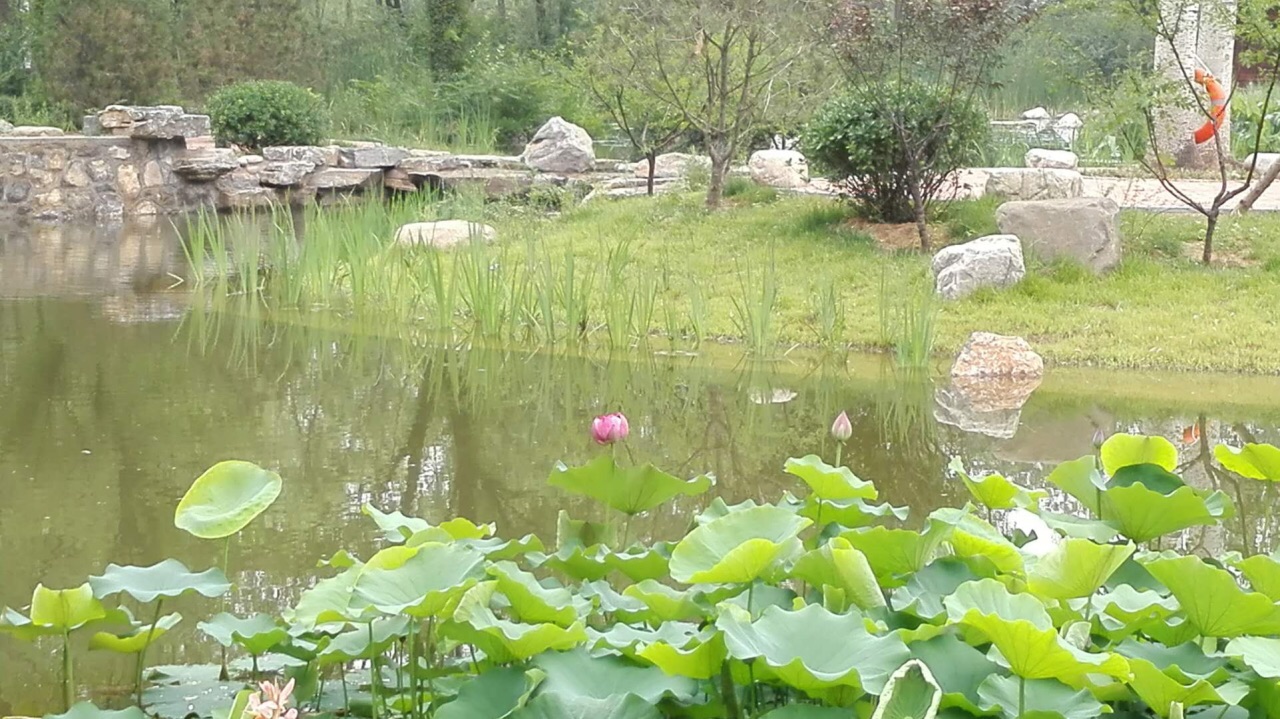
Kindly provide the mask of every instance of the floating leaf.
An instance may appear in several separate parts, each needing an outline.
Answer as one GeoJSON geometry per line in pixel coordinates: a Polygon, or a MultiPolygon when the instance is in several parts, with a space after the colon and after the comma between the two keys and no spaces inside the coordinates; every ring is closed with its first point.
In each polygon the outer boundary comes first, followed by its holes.
{"type": "Polygon", "coordinates": [[[182,563],[174,559],[166,559],[154,565],[145,567],[109,564],[103,575],[90,577],[89,581],[96,597],[102,598],[123,592],[142,603],[149,603],[160,597],[169,598],[178,597],[190,590],[209,598],[219,597],[230,589],[230,583],[221,569],[213,568],[194,574],[182,563]]]}
{"type": "Polygon", "coordinates": [[[282,488],[281,476],[251,463],[243,461],[226,461],[216,464],[196,479],[179,503],[175,512],[175,526],[201,539],[221,539],[237,533],[271,505],[278,497],[282,488]]]}
{"type": "Polygon", "coordinates": [[[1217,445],[1214,449],[1214,455],[1225,469],[1247,478],[1274,481],[1280,480],[1280,448],[1267,444],[1257,444],[1249,443],[1238,449],[1222,444],[1217,445]]]}
{"type": "Polygon", "coordinates": [[[1149,464],[1157,465],[1167,471],[1173,471],[1177,466],[1178,456],[1176,447],[1167,439],[1157,436],[1144,436],[1120,433],[1111,436],[1101,445],[1100,454],[1103,467],[1108,475],[1114,476],[1121,468],[1134,465],[1149,464]]]}
{"type": "Polygon", "coordinates": [[[942,691],[941,708],[956,707],[977,715],[985,713],[979,706],[978,688],[988,676],[999,673],[1000,667],[981,652],[948,633],[925,641],[911,643],[908,647],[914,657],[928,666],[942,691]]]}
{"type": "Polygon", "coordinates": [[[906,647],[896,635],[873,636],[868,633],[862,617],[857,613],[835,614],[818,605],[809,605],[797,611],[786,611],[776,607],[767,607],[757,621],[749,622],[743,613],[722,614],[715,623],[724,633],[729,655],[743,661],[758,660],[784,683],[810,694],[832,687],[847,686],[878,695],[893,672],[910,657],[906,647]]]}
{"type": "Polygon", "coordinates": [[[502,719],[519,707],[538,684],[527,672],[515,667],[500,667],[491,669],[471,679],[460,687],[456,698],[435,712],[436,719],[502,719]]]}
{"type": "Polygon", "coordinates": [[[750,583],[765,573],[780,560],[795,556],[802,548],[796,535],[812,522],[786,510],[770,506],[762,506],[730,514],[694,529],[673,548],[670,564],[671,578],[682,583],[750,583]]]}
{"type": "Polygon", "coordinates": [[[1108,488],[1102,495],[1102,516],[1107,523],[1117,528],[1123,535],[1136,542],[1143,542],[1193,526],[1213,525],[1234,515],[1234,506],[1226,495],[1219,490],[1204,494],[1189,486],[1184,486],[1169,494],[1161,494],[1139,483],[1124,487],[1108,488]]]}
{"type": "Polygon", "coordinates": [[[106,632],[97,632],[90,638],[89,647],[94,650],[106,650],[126,654],[142,652],[157,641],[182,620],[181,614],[173,613],[159,618],[153,626],[149,624],[136,626],[126,634],[114,634],[106,632]]]}
{"type": "Polygon", "coordinates": [[[1034,508],[1038,506],[1039,500],[1048,497],[1048,492],[1044,490],[1034,490],[1017,485],[999,474],[991,474],[975,480],[966,472],[960,458],[952,458],[949,469],[957,474],[973,497],[980,503],[990,509],[1034,508]]]}
{"type": "Polygon", "coordinates": [[[146,714],[140,709],[136,707],[130,707],[120,710],[109,710],[101,709],[88,701],[75,704],[66,713],[45,715],[43,719],[146,719],[146,714]]]}
{"type": "Polygon", "coordinates": [[[876,708],[872,715],[872,719],[934,719],[937,715],[943,692],[926,665],[917,659],[912,659],[907,662],[890,677],[881,694],[876,708]]]}
{"type": "Polygon", "coordinates": [[[274,618],[265,614],[256,614],[242,619],[228,613],[223,612],[196,626],[200,630],[223,646],[239,645],[252,655],[262,655],[277,645],[288,640],[288,632],[277,624],[274,618]]]}
{"type": "Polygon", "coordinates": [[[1188,621],[1203,635],[1213,637],[1235,637],[1247,634],[1280,634],[1280,608],[1266,596],[1260,593],[1244,591],[1229,572],[1209,565],[1195,556],[1171,558],[1161,558],[1145,562],[1146,568],[1173,593],[1179,602],[1188,621]]]}
{"type": "Polygon", "coordinates": [[[878,492],[873,483],[859,479],[846,467],[835,467],[826,463],[816,455],[808,455],[802,458],[791,458],[787,460],[784,467],[786,472],[799,478],[809,486],[815,496],[823,500],[847,500],[856,499],[873,500],[878,497],[878,492]]]}
{"type": "Polygon", "coordinates": [[[30,622],[38,626],[63,631],[70,631],[107,616],[106,610],[94,595],[90,584],[86,583],[71,589],[52,590],[38,584],[33,593],[30,614],[30,622]]]}
{"type": "Polygon", "coordinates": [[[387,615],[406,614],[420,618],[449,615],[465,592],[483,577],[484,557],[478,551],[451,544],[428,544],[412,549],[408,557],[398,551],[384,550],[370,560],[357,577],[353,589],[354,597],[371,605],[387,615]],[[379,556],[392,558],[380,561],[379,556]]]}
{"type": "Polygon", "coordinates": [[[1085,597],[1093,595],[1135,550],[1134,544],[1116,545],[1101,545],[1086,539],[1066,539],[1045,556],[1041,557],[1029,571],[1027,580],[1029,591],[1042,597],[1061,600],[1085,597]]]}
{"type": "Polygon", "coordinates": [[[659,470],[650,464],[629,468],[619,467],[611,455],[603,454],[586,465],[571,468],[559,462],[548,480],[552,485],[596,500],[624,514],[633,515],[661,506],[677,496],[695,496],[706,492],[714,483],[713,475],[702,475],[689,480],[682,480],[659,470]]]}
{"type": "Polygon", "coordinates": [[[873,573],[864,555],[853,547],[846,539],[835,537],[821,548],[807,553],[800,557],[791,571],[791,576],[802,580],[811,586],[819,588],[826,586],[841,589],[849,600],[862,609],[884,606],[886,602],[873,573]]]}
{"type": "Polygon", "coordinates": [[[563,587],[546,587],[532,574],[522,570],[512,562],[499,562],[487,568],[488,574],[496,579],[498,591],[507,597],[519,620],[528,623],[539,623],[548,622],[567,627],[585,617],[589,608],[588,603],[563,587]]]}
{"type": "Polygon", "coordinates": [[[985,704],[999,706],[1005,716],[1044,719],[1059,717],[1063,719],[1096,719],[1104,714],[1105,708],[1088,691],[1076,691],[1061,682],[1051,679],[1028,679],[1020,692],[1020,678],[992,674],[979,689],[979,694],[985,704]]]}

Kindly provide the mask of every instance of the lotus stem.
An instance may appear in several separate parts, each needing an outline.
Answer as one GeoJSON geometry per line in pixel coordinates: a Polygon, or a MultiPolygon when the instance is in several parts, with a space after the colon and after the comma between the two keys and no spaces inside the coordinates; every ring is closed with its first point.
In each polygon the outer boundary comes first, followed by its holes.
{"type": "Polygon", "coordinates": [[[435,648],[434,617],[430,617],[428,621],[427,636],[426,641],[428,670],[427,681],[428,689],[431,695],[431,702],[433,703],[436,696],[433,675],[435,667],[435,648]]]}
{"type": "Polygon", "coordinates": [[[373,623],[372,620],[367,624],[368,632],[370,659],[370,676],[371,680],[370,691],[372,700],[371,705],[371,709],[372,719],[378,719],[379,714],[378,709],[379,694],[378,689],[379,682],[377,656],[374,650],[374,644],[373,623]]]}
{"type": "Polygon", "coordinates": [[[737,700],[735,688],[732,678],[728,661],[727,660],[722,663],[720,675],[720,687],[721,699],[725,706],[726,710],[726,719],[741,719],[741,712],[737,700]]]}
{"type": "Polygon", "coordinates": [[[417,643],[415,639],[416,621],[410,621],[408,627],[408,638],[409,690],[413,698],[410,710],[411,716],[416,717],[420,715],[420,696],[417,690],[417,643]]]}
{"type": "Polygon", "coordinates": [[[344,661],[339,664],[339,669],[343,693],[344,709],[348,716],[350,713],[350,708],[348,690],[346,664],[344,661]]]}
{"type": "Polygon", "coordinates": [[[624,551],[628,545],[629,531],[630,525],[634,515],[629,513],[626,516],[626,517],[622,539],[619,549],[624,551]]]}
{"type": "Polygon", "coordinates": [[[135,690],[138,708],[144,708],[143,695],[143,680],[146,655],[153,638],[161,614],[163,598],[158,596],[152,622],[148,630],[146,639],[142,648],[138,654],[136,665],[136,677],[135,690]]]}
{"type": "Polygon", "coordinates": [[[253,681],[256,684],[259,680],[258,654],[251,654],[251,665],[253,681]]]}
{"type": "Polygon", "coordinates": [[[1018,717],[1021,719],[1025,714],[1025,689],[1026,681],[1025,677],[1019,677],[1019,708],[1018,717]]]}
{"type": "Polygon", "coordinates": [[[74,678],[73,663],[69,638],[69,629],[63,628],[63,695],[66,712],[70,710],[74,702],[74,678]]]}
{"type": "MultiPolygon", "coordinates": [[[[222,645],[220,653],[220,666],[219,681],[229,681],[229,676],[227,661],[227,648],[222,645]]],[[[230,582],[231,574],[229,564],[229,559],[231,536],[228,536],[224,544],[223,571],[230,582]]],[[[227,603],[227,593],[224,593],[219,601],[221,605],[220,610],[225,612],[227,603]]]]}

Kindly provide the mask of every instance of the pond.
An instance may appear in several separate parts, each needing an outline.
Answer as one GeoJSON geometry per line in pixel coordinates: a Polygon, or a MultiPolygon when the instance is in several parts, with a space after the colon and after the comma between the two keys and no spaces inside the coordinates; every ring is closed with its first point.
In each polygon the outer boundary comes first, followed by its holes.
{"type": "MultiPolygon", "coordinates": [[[[314,580],[318,561],[345,547],[367,554],[377,544],[372,522],[360,512],[365,503],[438,521],[457,515],[496,524],[506,537],[534,533],[553,542],[559,509],[584,517],[591,509],[546,484],[556,460],[584,460],[597,451],[586,432],[592,415],[624,409],[634,428],[626,451],[679,475],[714,472],[717,494],[729,500],[774,498],[796,486],[780,470],[785,456],[833,451],[827,428],[842,408],[853,418],[854,435],[844,456],[855,473],[878,484],[882,499],[911,507],[916,518],[943,504],[964,504],[964,487],[948,477],[947,464],[957,455],[970,467],[1038,484],[1053,464],[1090,453],[1096,430],[1163,434],[1178,444],[1189,482],[1225,488],[1237,501],[1241,515],[1223,534],[1188,538],[1213,552],[1269,546],[1273,529],[1268,502],[1254,501],[1202,466],[1214,442],[1280,440],[1280,379],[1053,370],[1020,411],[1004,412],[997,423],[959,419],[946,406],[945,389],[926,378],[902,377],[874,356],[822,357],[795,352],[771,362],[747,362],[732,348],[706,347],[690,354],[649,347],[623,356],[507,348],[444,348],[330,331],[317,322],[273,322],[250,302],[237,311],[211,311],[194,302],[182,280],[185,258],[173,226],[0,228],[0,606],[24,607],[35,584],[74,586],[112,563],[149,564],[173,556],[198,569],[221,562],[221,544],[199,541],[173,527],[173,508],[194,477],[222,458],[249,459],[279,472],[286,481],[281,501],[237,538],[230,551],[235,590],[227,608],[237,613],[279,610],[314,580]]],[[[55,646],[0,640],[0,715],[40,713],[60,705],[55,646]]],[[[195,631],[195,623],[219,609],[212,601],[185,603],[181,628],[153,650],[151,664],[216,662],[217,649],[195,631]]],[[[82,652],[77,675],[98,699],[128,692],[132,663],[82,652]]],[[[676,535],[703,500],[693,499],[636,525],[648,538],[676,535]]]]}

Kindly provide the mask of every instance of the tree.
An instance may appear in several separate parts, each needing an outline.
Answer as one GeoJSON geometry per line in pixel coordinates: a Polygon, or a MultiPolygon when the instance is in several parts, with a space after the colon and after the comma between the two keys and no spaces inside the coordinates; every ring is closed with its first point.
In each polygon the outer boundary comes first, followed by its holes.
{"type": "Polygon", "coordinates": [[[655,82],[653,78],[645,79],[646,68],[641,65],[635,55],[627,52],[612,29],[607,28],[600,32],[576,55],[572,78],[574,84],[584,89],[624,135],[638,154],[648,162],[647,193],[653,195],[657,155],[670,149],[682,138],[688,127],[684,116],[675,105],[657,99],[646,90],[655,82]]]}
{"type": "Polygon", "coordinates": [[[954,128],[972,108],[981,90],[987,86],[999,56],[998,50],[1011,31],[1031,13],[1022,0],[892,0],[891,5],[879,0],[844,0],[836,6],[830,27],[837,50],[844,59],[850,79],[861,92],[878,104],[880,116],[897,133],[901,177],[895,179],[907,191],[922,250],[930,250],[927,222],[928,207],[944,185],[940,180],[958,168],[950,165],[961,155],[937,151],[939,144],[946,144],[954,128]],[[911,100],[919,94],[899,90],[915,86],[931,88],[933,110],[925,115],[911,100]]]}
{"type": "Polygon", "coordinates": [[[639,70],[637,79],[647,94],[677,111],[691,127],[702,135],[712,165],[706,201],[708,208],[720,206],[730,163],[753,131],[767,115],[773,102],[815,37],[804,24],[810,16],[810,3],[781,0],[621,0],[621,5],[604,15],[609,18],[608,31],[639,70]]]}

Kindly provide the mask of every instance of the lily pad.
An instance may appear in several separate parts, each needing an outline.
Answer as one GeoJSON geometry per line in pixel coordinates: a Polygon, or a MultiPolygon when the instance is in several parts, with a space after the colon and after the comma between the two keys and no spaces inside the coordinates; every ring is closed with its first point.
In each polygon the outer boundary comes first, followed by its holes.
{"type": "Polygon", "coordinates": [[[985,704],[998,706],[1007,717],[1020,717],[1038,719],[1058,718],[1063,719],[1096,719],[1104,714],[1104,707],[1087,691],[1077,691],[1062,683],[1051,679],[1028,679],[1020,692],[1020,678],[1001,675],[991,675],[979,689],[979,694],[985,704]]]}
{"type": "Polygon", "coordinates": [[[871,568],[864,555],[843,538],[835,537],[821,548],[806,553],[797,560],[791,572],[791,576],[802,580],[811,586],[818,588],[828,586],[840,589],[849,600],[862,609],[885,606],[886,602],[871,568]]]}
{"type": "Polygon", "coordinates": [[[1086,539],[1071,538],[1062,542],[1046,555],[1040,558],[1028,572],[1028,589],[1033,593],[1045,598],[1061,600],[1087,597],[1095,593],[1135,550],[1135,546],[1131,543],[1123,545],[1099,544],[1086,539]]]}
{"type": "Polygon", "coordinates": [[[252,655],[262,655],[289,638],[286,629],[278,624],[274,618],[265,614],[256,614],[242,619],[223,611],[209,620],[198,624],[197,628],[223,646],[227,647],[239,645],[252,655]]]}
{"type": "Polygon", "coordinates": [[[1214,455],[1225,469],[1251,479],[1274,481],[1280,480],[1280,448],[1267,444],[1257,444],[1249,443],[1237,449],[1223,444],[1217,445],[1214,449],[1214,455]]]}
{"type": "Polygon", "coordinates": [[[102,576],[91,576],[89,581],[96,597],[103,598],[119,593],[125,593],[142,603],[149,603],[159,598],[174,598],[191,591],[209,598],[219,597],[229,591],[230,583],[221,569],[213,568],[197,573],[191,572],[184,564],[174,559],[166,559],[156,564],[146,567],[109,564],[102,576]]]}
{"type": "Polygon", "coordinates": [[[1040,500],[1049,496],[1046,490],[1034,490],[1015,484],[999,474],[992,474],[975,479],[967,473],[960,458],[952,458],[949,469],[957,474],[972,496],[980,503],[990,509],[1034,508],[1038,506],[1040,500]]]}
{"type": "Polygon", "coordinates": [[[661,506],[677,496],[694,496],[704,493],[714,485],[714,476],[706,474],[685,481],[661,471],[650,464],[626,468],[618,466],[611,455],[604,454],[584,466],[572,467],[558,463],[549,480],[551,485],[594,499],[624,514],[633,515],[661,506]]]}
{"type": "Polygon", "coordinates": [[[673,548],[670,564],[671,578],[682,583],[749,583],[763,575],[780,561],[798,555],[802,548],[797,534],[812,522],[786,510],[769,506],[762,506],[730,514],[694,529],[673,548]]]}
{"type": "Polygon", "coordinates": [[[1159,436],[1145,436],[1120,433],[1112,435],[1101,445],[1100,454],[1103,467],[1107,474],[1114,476],[1119,469],[1129,466],[1143,464],[1157,465],[1167,471],[1173,471],[1177,466],[1178,456],[1176,447],[1168,440],[1159,436]]]}
{"type": "Polygon", "coordinates": [[[1228,571],[1213,567],[1195,556],[1173,558],[1165,557],[1146,562],[1145,566],[1152,575],[1166,586],[1178,600],[1188,621],[1204,636],[1229,638],[1249,634],[1266,635],[1280,633],[1280,608],[1265,595],[1255,592],[1245,592],[1228,571]]]}
{"type": "Polygon", "coordinates": [[[246,461],[226,461],[216,464],[195,480],[175,509],[175,526],[201,539],[218,539],[230,536],[238,532],[274,503],[282,489],[282,480],[279,475],[246,461]]]}
{"type": "Polygon", "coordinates": [[[807,484],[815,496],[823,500],[847,500],[856,499],[873,500],[878,497],[878,492],[873,483],[859,479],[846,467],[835,467],[826,463],[816,455],[808,455],[801,458],[791,458],[787,460],[784,467],[786,472],[799,478],[807,484]]]}

